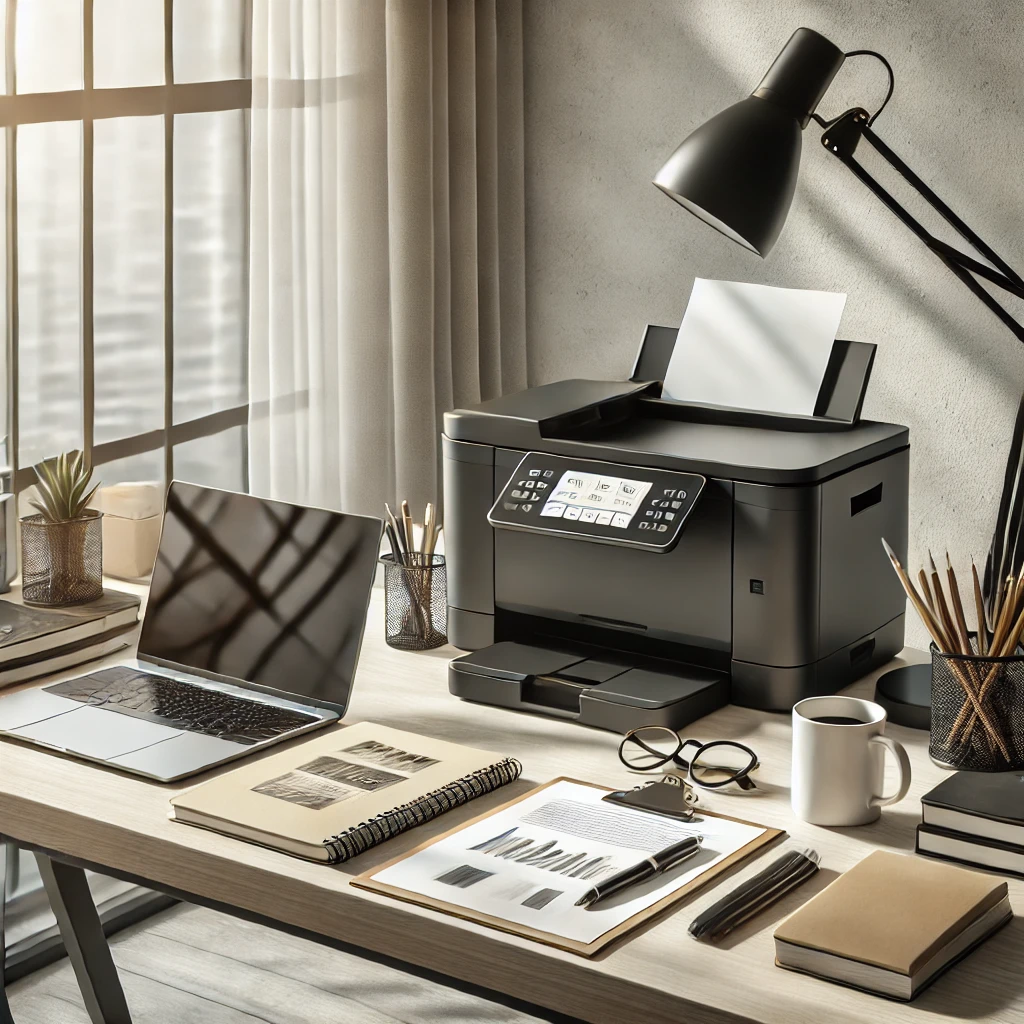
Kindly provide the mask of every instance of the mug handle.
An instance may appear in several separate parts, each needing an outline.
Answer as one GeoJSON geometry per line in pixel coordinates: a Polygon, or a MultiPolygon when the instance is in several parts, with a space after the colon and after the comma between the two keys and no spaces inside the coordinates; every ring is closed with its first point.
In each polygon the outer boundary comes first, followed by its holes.
{"type": "Polygon", "coordinates": [[[905,797],[909,789],[911,780],[911,765],[905,748],[898,742],[885,735],[877,735],[869,738],[869,742],[879,744],[890,752],[896,760],[899,774],[899,781],[896,793],[890,796],[876,795],[871,798],[870,805],[874,807],[885,806],[899,801],[905,797]]]}

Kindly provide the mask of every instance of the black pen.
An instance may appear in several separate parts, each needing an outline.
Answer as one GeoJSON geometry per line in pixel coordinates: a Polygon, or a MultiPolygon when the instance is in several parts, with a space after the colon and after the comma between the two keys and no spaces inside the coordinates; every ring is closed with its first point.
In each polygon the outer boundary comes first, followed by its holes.
{"type": "Polygon", "coordinates": [[[699,852],[703,842],[703,836],[695,835],[686,838],[648,857],[636,864],[615,874],[589,890],[574,905],[587,908],[627,888],[638,884],[656,875],[669,870],[699,852]]]}

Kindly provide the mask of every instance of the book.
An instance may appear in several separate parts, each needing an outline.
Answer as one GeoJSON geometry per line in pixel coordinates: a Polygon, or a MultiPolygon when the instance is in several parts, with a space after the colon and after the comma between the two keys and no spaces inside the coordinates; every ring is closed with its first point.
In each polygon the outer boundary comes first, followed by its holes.
{"type": "Polygon", "coordinates": [[[343,862],[388,839],[514,780],[522,770],[517,759],[369,723],[332,728],[306,741],[191,788],[170,800],[172,820],[213,830],[303,858],[332,864],[343,862]]]}
{"type": "Polygon", "coordinates": [[[25,663],[26,659],[46,654],[55,649],[136,624],[141,600],[137,595],[106,589],[99,599],[85,604],[54,609],[21,604],[8,599],[0,600],[0,668],[11,662],[25,663]]]}
{"type": "Polygon", "coordinates": [[[1006,882],[948,864],[876,850],[789,916],[775,931],[777,965],[896,999],[909,1001],[941,973],[1012,918],[1006,882]]]}
{"type": "Polygon", "coordinates": [[[922,797],[922,821],[929,826],[1024,847],[1024,772],[987,773],[959,772],[946,779],[922,797]]]}
{"type": "Polygon", "coordinates": [[[49,650],[43,654],[8,662],[0,666],[0,688],[62,671],[109,656],[128,647],[133,625],[128,625],[49,650]]]}
{"type": "Polygon", "coordinates": [[[558,777],[352,880],[354,885],[588,957],[706,885],[784,834],[779,830],[701,809],[691,821],[683,821],[604,800],[613,790],[572,779],[558,777]],[[577,900],[595,884],[694,834],[703,837],[701,852],[672,869],[589,907],[579,906],[577,900]]]}
{"type": "Polygon", "coordinates": [[[1000,872],[1024,876],[1024,847],[984,837],[975,836],[933,826],[923,824],[918,826],[916,848],[918,853],[952,860],[1000,872]]]}

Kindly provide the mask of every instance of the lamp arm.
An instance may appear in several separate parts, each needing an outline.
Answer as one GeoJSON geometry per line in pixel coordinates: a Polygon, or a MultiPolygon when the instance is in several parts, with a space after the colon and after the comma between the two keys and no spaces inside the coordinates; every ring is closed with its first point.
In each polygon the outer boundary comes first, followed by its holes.
{"type": "Polygon", "coordinates": [[[842,162],[1003,322],[1020,341],[1024,344],[1024,328],[978,281],[979,276],[1018,297],[1024,298],[1024,280],[982,239],[884,142],[872,131],[866,111],[855,108],[829,123],[814,114],[815,120],[825,128],[822,143],[828,151],[842,162]],[[993,269],[934,236],[907,210],[855,159],[856,144],[864,138],[966,241],[993,264],[993,269]]]}

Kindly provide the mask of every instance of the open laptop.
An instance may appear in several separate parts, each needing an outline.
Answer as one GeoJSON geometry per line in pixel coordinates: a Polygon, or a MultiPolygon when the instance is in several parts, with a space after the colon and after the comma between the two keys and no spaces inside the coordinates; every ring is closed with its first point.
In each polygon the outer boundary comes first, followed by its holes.
{"type": "Polygon", "coordinates": [[[168,490],[163,526],[136,658],[64,681],[0,697],[0,734],[162,781],[180,779],[338,720],[346,710],[363,633],[382,530],[380,519],[320,510],[174,481],[168,490]]]}

